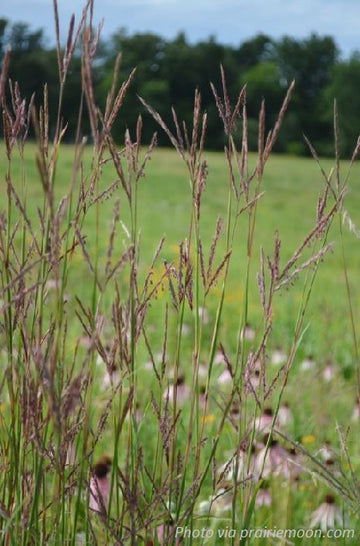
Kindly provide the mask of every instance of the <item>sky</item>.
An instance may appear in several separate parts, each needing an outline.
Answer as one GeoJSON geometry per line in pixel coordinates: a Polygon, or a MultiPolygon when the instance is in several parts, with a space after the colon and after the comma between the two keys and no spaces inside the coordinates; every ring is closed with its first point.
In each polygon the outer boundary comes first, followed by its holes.
{"type": "MultiPolygon", "coordinates": [[[[236,47],[247,39],[251,39],[259,33],[264,33],[276,39],[286,35],[299,39],[307,38],[313,31],[320,36],[329,35],[333,37],[343,57],[347,59],[353,51],[360,50],[360,0],[94,0],[94,24],[103,21],[102,35],[105,39],[124,26],[130,35],[139,32],[152,32],[166,39],[172,39],[182,30],[190,43],[195,43],[212,35],[220,44],[228,44],[236,47]]],[[[43,28],[48,42],[52,44],[54,40],[53,0],[0,0],[0,16],[12,22],[27,22],[33,30],[43,28]]],[[[74,13],[78,22],[84,4],[84,0],[58,0],[58,6],[61,30],[64,41],[71,14],[74,13]]]]}

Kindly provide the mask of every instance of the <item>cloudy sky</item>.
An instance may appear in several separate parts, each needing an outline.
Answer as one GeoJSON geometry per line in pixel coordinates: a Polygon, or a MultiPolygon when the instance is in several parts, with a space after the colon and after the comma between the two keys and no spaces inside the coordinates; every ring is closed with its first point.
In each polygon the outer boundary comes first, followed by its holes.
{"type": "MultiPolygon", "coordinates": [[[[106,38],[121,27],[126,27],[130,33],[150,31],[172,40],[179,31],[184,31],[189,41],[194,42],[214,35],[219,42],[236,46],[260,32],[265,33],[277,39],[286,34],[299,39],[308,37],[311,32],[315,32],[322,36],[326,34],[334,38],[343,55],[347,57],[355,50],[360,50],[360,0],[95,0],[94,18],[96,23],[104,21],[102,36],[106,38]]],[[[29,23],[33,29],[44,28],[46,36],[51,43],[54,37],[53,24],[53,0],[0,0],[0,17],[4,17],[12,21],[23,21],[29,23]]],[[[64,36],[70,16],[74,12],[78,19],[84,0],[58,0],[60,20],[64,36]]]]}

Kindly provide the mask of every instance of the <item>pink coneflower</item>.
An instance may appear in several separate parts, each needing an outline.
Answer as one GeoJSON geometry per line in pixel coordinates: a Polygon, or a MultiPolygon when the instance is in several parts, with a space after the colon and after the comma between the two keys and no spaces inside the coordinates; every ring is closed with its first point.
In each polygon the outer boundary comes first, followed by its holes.
{"type": "Polygon", "coordinates": [[[271,356],[271,364],[275,366],[277,366],[285,363],[287,359],[287,355],[279,346],[272,351],[271,356]]]}
{"type": "Polygon", "coordinates": [[[255,429],[255,434],[263,433],[267,433],[271,431],[273,420],[273,410],[269,407],[270,408],[265,408],[260,416],[256,418],[254,423],[253,425],[255,429]]]}
{"type": "Polygon", "coordinates": [[[183,324],[181,330],[181,334],[184,336],[186,336],[190,334],[191,332],[191,328],[188,324],[184,323],[183,324]]]}
{"type": "Polygon", "coordinates": [[[330,382],[334,377],[335,373],[334,366],[332,362],[328,361],[325,366],[322,372],[322,375],[325,382],[330,382]]]}
{"type": "Polygon", "coordinates": [[[360,417],[360,397],[358,396],[357,395],[355,402],[355,404],[353,409],[352,418],[351,416],[352,421],[358,421],[360,417]]]}
{"type": "Polygon", "coordinates": [[[287,450],[288,452],[288,456],[285,462],[284,466],[282,470],[282,474],[288,479],[297,480],[302,472],[303,468],[302,463],[302,458],[301,454],[297,452],[294,448],[291,448],[287,450]]]}
{"type": "Polygon", "coordinates": [[[302,371],[310,371],[314,369],[316,365],[316,363],[312,355],[309,355],[302,361],[300,366],[302,371]]]}
{"type": "Polygon", "coordinates": [[[244,387],[246,392],[253,392],[259,386],[261,377],[261,364],[259,359],[254,360],[254,354],[250,353],[245,367],[244,374],[244,387]]]}
{"type": "Polygon", "coordinates": [[[222,516],[223,514],[231,512],[232,508],[233,499],[233,495],[232,491],[224,488],[222,488],[217,491],[217,493],[210,498],[211,513],[215,516],[222,516]]]}
{"type": "MultiPolygon", "coordinates": [[[[172,539],[175,531],[175,527],[172,521],[171,519],[168,523],[161,524],[157,526],[156,531],[157,543],[161,545],[165,545],[170,543],[170,541],[172,545],[172,539]]],[[[180,543],[180,539],[178,538],[176,539],[175,540],[175,545],[178,546],[180,543]]]]}
{"type": "Polygon", "coordinates": [[[244,327],[241,331],[241,338],[246,340],[251,341],[255,339],[255,333],[249,323],[246,323],[244,327]]]}
{"type": "Polygon", "coordinates": [[[288,404],[288,403],[284,402],[279,408],[277,416],[277,423],[280,428],[285,428],[292,422],[293,418],[292,413],[288,404]]]}
{"type": "Polygon", "coordinates": [[[184,403],[185,401],[190,399],[190,388],[185,383],[185,378],[182,376],[178,376],[176,383],[176,385],[172,384],[168,385],[168,386],[163,394],[163,399],[168,400],[173,403],[176,395],[176,402],[180,404],[184,403]]]}
{"type": "MultiPolygon", "coordinates": [[[[301,469],[299,460],[295,452],[287,450],[287,449],[279,444],[276,440],[272,440],[267,449],[266,445],[260,450],[256,458],[255,465],[255,472],[258,477],[268,477],[271,475],[281,475],[287,479],[293,479],[297,477],[301,469]]],[[[265,438],[263,443],[267,444],[267,439],[265,438]]]]}
{"type": "Polygon", "coordinates": [[[106,367],[103,378],[101,386],[102,390],[106,390],[112,387],[116,387],[119,384],[120,380],[120,375],[119,370],[117,370],[115,365],[114,365],[110,367],[106,367]]]}
{"type": "Polygon", "coordinates": [[[105,514],[107,510],[109,497],[110,488],[109,475],[108,477],[112,462],[109,456],[105,455],[97,462],[92,471],[92,475],[90,479],[90,488],[89,507],[91,510],[105,514]]]}
{"type": "Polygon", "coordinates": [[[234,484],[234,480],[239,483],[244,481],[253,477],[256,461],[256,451],[257,447],[253,443],[250,454],[247,450],[240,448],[238,452],[233,455],[227,462],[218,469],[219,483],[226,485],[234,484]]]}
{"type": "Polygon", "coordinates": [[[217,380],[218,384],[223,385],[225,385],[231,383],[233,379],[229,370],[227,369],[226,369],[218,376],[217,380]]]}
{"type": "Polygon", "coordinates": [[[199,396],[198,400],[200,408],[204,409],[206,407],[208,398],[206,392],[206,388],[205,386],[201,386],[199,390],[199,396]]]}
{"type": "Polygon", "coordinates": [[[255,502],[255,508],[259,508],[263,506],[267,507],[271,506],[271,497],[270,493],[268,489],[264,487],[263,487],[258,490],[258,491],[255,502]]]}
{"type": "Polygon", "coordinates": [[[331,459],[333,459],[334,455],[334,450],[331,446],[330,442],[329,441],[325,441],[323,445],[321,447],[316,453],[317,456],[320,455],[322,460],[325,462],[331,459]]]}
{"type": "Polygon", "coordinates": [[[199,316],[199,317],[202,321],[203,324],[208,324],[210,320],[209,315],[205,307],[199,306],[198,312],[199,316]]]}
{"type": "Polygon", "coordinates": [[[204,363],[200,363],[198,369],[198,377],[203,379],[207,377],[208,373],[208,368],[204,363]]]}
{"type": "MultiPolygon", "coordinates": [[[[156,527],[156,531],[157,543],[163,545],[168,544],[170,541],[172,544],[172,540],[175,530],[174,521],[176,508],[174,502],[167,502],[166,507],[168,514],[164,522],[156,527]]],[[[179,545],[179,539],[175,539],[175,545],[179,545]]]]}
{"type": "Polygon", "coordinates": [[[214,356],[214,360],[213,363],[217,365],[221,364],[225,365],[226,363],[223,352],[221,350],[217,350],[214,356]]]}
{"type": "Polygon", "coordinates": [[[326,494],[324,501],[311,515],[310,528],[315,528],[319,527],[324,533],[329,529],[333,529],[337,527],[342,527],[344,523],[343,519],[342,514],[339,508],[335,503],[335,498],[330,494],[326,494]]]}

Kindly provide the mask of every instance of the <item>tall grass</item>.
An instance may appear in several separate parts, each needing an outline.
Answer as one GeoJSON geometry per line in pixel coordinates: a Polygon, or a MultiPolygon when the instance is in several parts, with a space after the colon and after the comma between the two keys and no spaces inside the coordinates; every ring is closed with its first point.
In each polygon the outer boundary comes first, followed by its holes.
{"type": "MultiPolygon", "coordinates": [[[[95,103],[91,68],[101,30],[92,30],[92,1],[88,0],[77,28],[72,17],[65,49],[60,48],[60,23],[54,1],[59,75],[59,105],[48,104],[46,85],[42,106],[36,110],[33,99],[26,103],[17,84],[7,80],[6,73],[11,57],[7,51],[2,67],[0,89],[7,163],[0,219],[1,286],[1,351],[0,414],[0,521],[3,544],[150,544],[179,543],[179,528],[187,529],[186,543],[196,542],[199,527],[222,533],[220,543],[234,543],[240,539],[224,531],[259,526],[302,524],[290,516],[296,494],[304,500],[304,490],[298,487],[300,475],[317,475],[353,512],[358,512],[359,490],[344,431],[338,431],[348,473],[335,473],[294,439],[280,420],[295,357],[307,328],[305,318],[318,270],[330,249],[329,230],[337,217],[342,218],[347,179],[341,182],[339,169],[329,175],[323,171],[324,185],[316,207],[315,223],[284,261],[281,254],[281,233],[275,233],[272,253],[254,251],[260,200],[266,199],[262,178],[288,106],[294,83],[289,87],[273,131],[265,135],[265,103],[259,113],[258,150],[255,165],[250,165],[247,141],[246,88],[240,90],[232,108],[222,68],[222,90],[211,87],[227,140],[224,152],[224,169],[227,173],[227,209],[224,217],[204,219],[201,212],[210,167],[204,158],[207,118],[201,109],[201,95],[195,90],[192,126],[181,123],[173,109],[173,127],[169,127],[144,99],[140,99],[174,146],[188,178],[188,220],[174,260],[164,257],[165,238],[153,242],[152,261],[144,264],[139,223],[141,212],[139,191],[157,139],[142,144],[142,120],[140,116],[133,135],[127,130],[121,147],[114,140],[111,132],[135,73],[119,85],[120,56],[115,64],[113,83],[103,110],[95,103]],[[79,107],[79,122],[70,177],[64,180],[60,161],[67,122],[62,119],[62,98],[71,59],[80,41],[82,64],[82,97],[79,107]],[[286,358],[276,370],[269,365],[269,348],[276,325],[275,302],[296,278],[303,284],[302,293],[293,320],[286,358]],[[244,295],[228,344],[223,335],[229,267],[239,268],[239,287],[244,295]],[[28,176],[25,158],[29,127],[36,131],[38,180],[43,191],[35,209],[28,199],[28,176]],[[87,108],[91,129],[91,158],[81,124],[83,109],[87,108]],[[106,234],[100,229],[104,203],[112,200],[112,213],[106,234]],[[258,508],[261,493],[270,491],[271,515],[258,508]],[[249,329],[250,305],[259,305],[261,319],[249,329]],[[254,267],[257,272],[258,299],[252,303],[250,288],[254,267]],[[58,107],[56,128],[48,125],[49,108],[58,107]],[[213,239],[204,238],[204,222],[213,222],[213,239]],[[21,161],[20,177],[14,175],[14,163],[21,161]],[[104,188],[104,171],[113,181],[104,188]]],[[[355,357],[358,364],[355,323],[352,319],[355,357]]]]}

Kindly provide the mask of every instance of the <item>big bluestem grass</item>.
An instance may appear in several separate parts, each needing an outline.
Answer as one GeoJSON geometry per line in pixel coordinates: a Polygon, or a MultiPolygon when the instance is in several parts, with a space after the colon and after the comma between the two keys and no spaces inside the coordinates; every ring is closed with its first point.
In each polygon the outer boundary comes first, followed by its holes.
{"type": "MultiPolygon", "coordinates": [[[[289,87],[273,130],[265,135],[265,102],[259,112],[258,150],[255,164],[248,159],[246,88],[240,90],[232,108],[222,67],[221,92],[211,85],[227,141],[224,151],[224,170],[227,174],[227,206],[224,215],[204,219],[202,214],[210,167],[205,153],[207,114],[202,112],[200,92],[195,91],[191,127],[179,121],[174,108],[172,128],[140,97],[142,104],[165,131],[183,163],[189,201],[188,220],[173,260],[165,256],[166,237],[153,242],[152,259],[146,265],[142,258],[140,186],[146,182],[146,170],[157,140],[142,144],[142,117],[133,132],[126,131],[121,147],[115,142],[111,132],[135,73],[119,86],[120,56],[115,63],[113,82],[103,112],[94,99],[91,68],[101,30],[92,31],[92,1],[86,3],[78,27],[71,18],[65,50],[61,49],[57,4],[54,0],[59,78],[59,105],[48,104],[46,85],[41,108],[22,99],[20,86],[5,79],[11,57],[8,51],[3,62],[0,83],[6,163],[4,201],[0,213],[2,379],[0,383],[1,470],[0,529],[5,544],[159,544],[179,542],[175,528],[248,529],[256,522],[265,525],[256,507],[265,486],[272,491],[274,513],[285,526],[299,468],[314,472],[355,510],[359,490],[343,433],[338,429],[342,452],[351,476],[337,476],[278,425],[294,359],[307,328],[305,318],[320,263],[331,248],[329,229],[336,215],[342,218],[347,179],[340,181],[339,168],[328,176],[323,170],[324,182],[313,225],[288,257],[281,258],[281,233],[275,233],[272,253],[254,250],[260,202],[265,198],[264,173],[288,106],[294,83],[289,87]],[[62,97],[71,60],[81,39],[82,96],[70,178],[64,181],[61,169],[61,156],[66,124],[62,119],[62,97]],[[276,326],[275,300],[299,277],[303,285],[286,358],[275,373],[269,369],[267,349],[276,326]],[[229,268],[239,268],[239,286],[244,295],[231,335],[223,335],[229,268]],[[41,197],[33,211],[28,199],[26,145],[30,123],[36,133],[36,160],[41,197]],[[249,332],[254,266],[257,272],[259,320],[249,332]],[[82,109],[89,111],[91,150],[82,134],[82,109]],[[104,204],[112,202],[106,233],[101,229],[104,204]],[[57,107],[57,126],[49,127],[49,109],[57,107]],[[213,223],[213,237],[204,237],[204,221],[213,223]],[[20,179],[13,177],[13,162],[21,163],[20,179]],[[278,484],[286,480],[286,496],[277,495],[278,484]],[[152,329],[154,316],[158,336],[155,343],[152,329]],[[281,459],[287,471],[272,466],[281,459]],[[5,101],[7,85],[10,89],[11,103],[5,101]],[[278,449],[276,437],[288,445],[278,449]],[[104,186],[104,172],[112,181],[104,186]]],[[[350,288],[347,282],[356,361],[358,357],[350,288]]]]}

